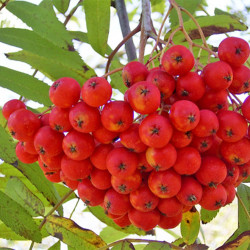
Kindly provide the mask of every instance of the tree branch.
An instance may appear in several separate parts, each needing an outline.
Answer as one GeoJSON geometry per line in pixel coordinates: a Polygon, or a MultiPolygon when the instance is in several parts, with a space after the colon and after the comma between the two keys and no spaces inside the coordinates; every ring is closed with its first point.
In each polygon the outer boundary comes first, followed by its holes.
{"type": "Polygon", "coordinates": [[[142,11],[141,34],[140,40],[139,55],[139,62],[143,63],[145,49],[148,37],[152,31],[151,14],[151,10],[150,1],[148,0],[142,0],[142,11]]]}
{"type": "MultiPolygon", "coordinates": [[[[127,36],[131,31],[130,29],[128,17],[124,0],[116,0],[116,7],[120,25],[123,36],[123,38],[127,36]]],[[[132,39],[132,36],[125,44],[125,48],[128,59],[128,61],[131,61],[136,59],[137,58],[136,53],[136,49],[132,39]]]]}

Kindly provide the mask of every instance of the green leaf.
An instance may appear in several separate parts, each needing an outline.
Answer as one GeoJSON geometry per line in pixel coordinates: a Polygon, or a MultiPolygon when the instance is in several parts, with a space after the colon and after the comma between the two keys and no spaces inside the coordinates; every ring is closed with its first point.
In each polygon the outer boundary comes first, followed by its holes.
{"type": "Polygon", "coordinates": [[[117,244],[113,247],[110,249],[115,250],[128,250],[135,249],[132,243],[127,240],[125,240],[117,244]]]}
{"type": "Polygon", "coordinates": [[[181,234],[185,243],[189,245],[194,243],[198,236],[200,227],[200,216],[198,211],[196,209],[195,211],[191,210],[189,211],[184,213],[183,216],[181,224],[181,234]]]}
{"type": "Polygon", "coordinates": [[[4,117],[2,113],[2,108],[0,108],[0,126],[4,127],[7,122],[7,121],[4,117]]]}
{"type": "Polygon", "coordinates": [[[47,249],[50,250],[60,250],[61,248],[60,240],[54,244],[49,248],[47,249]]]}
{"type": "Polygon", "coordinates": [[[89,43],[88,38],[88,37],[87,33],[79,31],[69,31],[69,35],[70,34],[72,39],[85,43],[89,43]]]}
{"type": "Polygon", "coordinates": [[[128,234],[117,230],[111,227],[108,226],[106,227],[100,232],[100,236],[106,243],[110,243],[121,239],[126,237],[128,234]]]}
{"type": "Polygon", "coordinates": [[[48,94],[49,90],[49,86],[43,82],[31,76],[24,73],[20,72],[4,67],[0,66],[0,86],[11,90],[23,96],[28,99],[38,102],[47,106],[49,106],[52,104],[49,98],[48,94]]]}
{"type": "MultiPolygon", "coordinates": [[[[0,142],[1,140],[0,147],[0,159],[2,159],[4,161],[11,162],[15,162],[17,159],[15,151],[15,146],[16,144],[8,132],[1,126],[0,127],[0,142]]],[[[0,73],[1,71],[1,66],[0,68],[0,73]]],[[[0,74],[0,79],[1,77],[1,72],[0,74]]]]}
{"type": "Polygon", "coordinates": [[[144,249],[145,250],[170,250],[172,249],[169,243],[165,242],[152,242],[148,244],[144,249]]]}
{"type": "Polygon", "coordinates": [[[119,227],[118,225],[113,222],[113,220],[106,215],[102,207],[98,206],[94,206],[96,207],[88,207],[88,209],[94,216],[107,225],[114,228],[115,229],[123,232],[127,234],[133,234],[142,235],[146,235],[146,232],[132,225],[129,226],[124,228],[119,227]]]}
{"type": "Polygon", "coordinates": [[[134,248],[137,250],[143,250],[146,246],[146,244],[137,244],[133,246],[135,247],[134,248]]]}
{"type": "MultiPolygon", "coordinates": [[[[44,175],[41,169],[38,165],[37,163],[30,164],[26,164],[19,162],[15,162],[15,164],[11,164],[15,167],[20,171],[22,172],[24,176],[26,176],[29,180],[43,195],[50,203],[53,206],[59,202],[60,198],[59,194],[58,193],[53,185],[44,175]]],[[[57,211],[58,211],[61,216],[63,214],[63,210],[62,206],[60,206],[57,211]]]]}
{"type": "MultiPolygon", "coordinates": [[[[0,177],[0,190],[4,192],[5,189],[8,181],[9,179],[9,177],[0,177]]],[[[1,169],[1,164],[0,167],[1,169]]]]}
{"type": "MultiPolygon", "coordinates": [[[[13,231],[12,232],[11,228],[7,227],[4,223],[0,222],[0,238],[8,240],[19,241],[27,241],[27,239],[19,235],[13,231]]],[[[49,235],[44,227],[41,230],[42,238],[49,236],[49,235]]],[[[38,225],[40,225],[42,220],[40,219],[34,219],[35,223],[38,225]]]]}
{"type": "MultiPolygon", "coordinates": [[[[183,8],[187,10],[192,14],[196,11],[199,4],[201,4],[202,0],[188,0],[190,1],[182,0],[176,0],[176,3],[183,8]]],[[[177,25],[178,25],[178,17],[177,13],[175,9],[173,9],[170,14],[170,16],[171,28],[172,28],[177,25]]],[[[182,12],[181,11],[183,19],[184,22],[190,19],[190,18],[186,13],[182,12]]]]}
{"type": "Polygon", "coordinates": [[[50,207],[52,206],[48,200],[45,196],[45,195],[40,192],[29,180],[29,179],[24,176],[17,168],[12,165],[6,163],[2,163],[1,165],[0,163],[0,173],[6,176],[4,181],[0,180],[0,189],[4,191],[5,189],[5,187],[9,179],[9,177],[13,177],[13,176],[17,177],[26,185],[28,189],[40,199],[43,203],[45,207],[50,207]]]}
{"type": "MultiPolygon", "coordinates": [[[[122,71],[119,71],[111,75],[110,76],[111,80],[110,85],[111,83],[112,88],[118,89],[120,92],[124,94],[127,89],[127,88],[123,82],[122,75],[122,71]]],[[[113,70],[119,68],[123,66],[118,60],[114,60],[111,62],[110,69],[111,70],[113,70]]]]}
{"type": "Polygon", "coordinates": [[[200,212],[202,224],[205,224],[211,221],[215,218],[219,211],[219,209],[217,210],[207,210],[203,208],[202,207],[200,212]]]}
{"type": "Polygon", "coordinates": [[[184,243],[185,245],[183,238],[179,238],[172,242],[173,245],[178,246],[182,245],[184,243]]]}
{"type": "Polygon", "coordinates": [[[57,9],[59,12],[64,13],[67,11],[69,6],[70,0],[52,0],[53,4],[57,9]]]}
{"type": "Polygon", "coordinates": [[[9,227],[16,233],[26,238],[27,239],[37,242],[41,242],[42,236],[37,224],[35,222],[25,209],[16,202],[9,197],[4,193],[0,191],[0,219],[9,227]]]}
{"type": "Polygon", "coordinates": [[[244,208],[239,199],[238,200],[238,228],[234,233],[227,241],[228,242],[230,242],[234,240],[241,234],[246,231],[249,231],[250,229],[250,221],[249,217],[250,209],[250,202],[249,204],[250,196],[250,189],[247,185],[241,184],[237,187],[237,193],[244,205],[244,208]],[[247,210],[248,215],[246,215],[246,213],[245,209],[247,210]]]}
{"type": "Polygon", "coordinates": [[[5,163],[0,164],[0,173],[4,174],[6,177],[15,176],[21,178],[25,176],[17,169],[13,166],[4,162],[5,163]]]}
{"type": "Polygon", "coordinates": [[[250,231],[246,231],[241,234],[235,239],[227,243],[222,245],[222,246],[217,249],[219,250],[221,250],[226,249],[224,250],[231,249],[244,250],[249,249],[250,243],[250,231]]]}
{"type": "Polygon", "coordinates": [[[16,177],[10,177],[10,178],[7,184],[5,193],[11,198],[21,205],[32,217],[41,215],[42,216],[43,216],[45,212],[45,208],[41,200],[36,197],[27,187],[21,180],[16,177]]]}
{"type": "Polygon", "coordinates": [[[22,20],[25,23],[33,29],[33,31],[40,35],[42,37],[48,40],[61,48],[68,49],[73,49],[73,44],[71,38],[63,24],[58,20],[54,12],[55,11],[50,11],[42,6],[36,5],[28,2],[20,1],[9,2],[6,8],[12,13],[22,20]]]}
{"type": "Polygon", "coordinates": [[[109,31],[110,19],[110,6],[111,0],[84,0],[83,3],[85,11],[87,29],[88,33],[87,32],[89,42],[94,50],[101,55],[104,56],[107,48],[107,43],[109,31]]]}
{"type": "Polygon", "coordinates": [[[152,12],[160,12],[158,13],[164,14],[166,6],[166,2],[163,0],[151,0],[152,12]]]}
{"type": "MultiPolygon", "coordinates": [[[[54,183],[54,187],[55,187],[57,191],[60,196],[60,197],[64,197],[67,193],[69,193],[71,189],[65,186],[61,183],[54,183]]],[[[73,192],[64,202],[64,203],[75,198],[77,198],[77,195],[73,192]]]]}
{"type": "MultiPolygon", "coordinates": [[[[70,35],[71,35],[72,39],[85,43],[88,43],[89,44],[88,36],[87,33],[79,31],[69,31],[70,35]]],[[[106,53],[107,55],[108,53],[108,55],[112,53],[112,50],[110,46],[107,46],[106,53]]],[[[119,58],[116,56],[115,55],[113,60],[119,58]]]]}
{"type": "MultiPolygon", "coordinates": [[[[65,76],[74,78],[81,84],[89,78],[96,74],[88,65],[84,63],[79,54],[75,51],[68,51],[56,46],[47,40],[43,38],[34,32],[29,30],[24,29],[12,28],[5,28],[0,30],[0,41],[16,47],[22,48],[24,50],[14,53],[9,53],[5,55],[10,59],[22,61],[29,64],[40,71],[51,79],[54,80],[65,76]]],[[[48,91],[46,95],[48,99],[48,91]]]]}
{"type": "MultiPolygon", "coordinates": [[[[74,68],[74,61],[72,57],[74,58],[74,54],[67,54],[68,57],[64,57],[59,53],[55,54],[55,57],[51,57],[43,56],[31,53],[23,50],[23,51],[11,53],[8,53],[8,58],[12,60],[16,60],[20,61],[25,62],[31,65],[32,67],[37,69],[49,78],[54,81],[62,77],[69,77],[73,78],[78,81],[81,86],[86,81],[90,78],[96,76],[93,70],[83,62],[81,64],[81,68],[78,64],[78,68],[74,68]]],[[[55,51],[50,55],[54,55],[55,51]]]]}
{"type": "MultiPolygon", "coordinates": [[[[239,21],[239,20],[227,15],[216,15],[214,16],[201,16],[196,18],[197,21],[202,29],[205,36],[206,37],[208,37],[215,34],[221,34],[238,30],[243,30],[241,31],[247,30],[248,27],[243,23],[239,21]]],[[[189,21],[184,22],[184,26],[188,34],[192,40],[199,39],[200,39],[200,36],[197,27],[193,21],[191,20],[187,20],[189,21]]],[[[179,44],[185,40],[184,36],[182,32],[177,32],[173,39],[174,44],[179,44]]],[[[172,31],[176,29],[179,26],[174,26],[171,31],[166,34],[165,39],[169,39],[168,38],[172,31]]]]}
{"type": "Polygon", "coordinates": [[[69,219],[63,217],[55,216],[49,216],[46,221],[46,222],[45,226],[49,234],[59,239],[68,245],[77,249],[95,249],[101,247],[106,246],[106,243],[96,234],[92,231],[87,229],[82,228],[73,221],[69,219]]]}

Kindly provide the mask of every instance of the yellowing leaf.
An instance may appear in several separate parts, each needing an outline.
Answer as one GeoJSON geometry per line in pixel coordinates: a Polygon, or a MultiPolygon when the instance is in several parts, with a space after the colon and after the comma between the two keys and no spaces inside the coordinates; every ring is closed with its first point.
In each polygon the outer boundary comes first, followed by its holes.
{"type": "Polygon", "coordinates": [[[183,216],[181,224],[181,232],[183,239],[186,244],[190,244],[194,243],[197,238],[199,232],[200,226],[200,216],[198,211],[197,210],[193,211],[191,208],[191,210],[183,214],[183,216]]]}
{"type": "Polygon", "coordinates": [[[82,228],[73,221],[69,219],[63,217],[55,216],[49,216],[46,221],[45,225],[48,232],[48,233],[64,242],[65,243],[69,246],[73,247],[77,249],[89,249],[87,250],[96,249],[107,245],[106,244],[100,237],[92,231],[91,230],[82,228]]]}

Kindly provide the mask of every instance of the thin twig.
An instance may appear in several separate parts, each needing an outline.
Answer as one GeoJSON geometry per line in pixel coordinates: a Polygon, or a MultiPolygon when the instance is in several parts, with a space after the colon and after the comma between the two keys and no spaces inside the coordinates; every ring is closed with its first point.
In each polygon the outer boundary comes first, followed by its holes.
{"type": "MultiPolygon", "coordinates": [[[[71,190],[63,197],[62,198],[47,214],[44,218],[42,222],[41,222],[39,226],[39,230],[41,230],[44,225],[45,224],[48,217],[52,214],[53,214],[54,211],[58,209],[56,208],[59,208],[63,203],[74,191],[75,190],[71,190]]],[[[32,240],[29,250],[33,250],[32,249],[34,245],[34,242],[32,240]]]]}
{"type": "Polygon", "coordinates": [[[126,36],[117,46],[112,52],[109,56],[108,59],[105,70],[105,75],[108,72],[109,68],[110,65],[113,58],[120,48],[124,45],[127,40],[128,40],[134,35],[139,32],[141,27],[140,23],[135,29],[131,31],[131,33],[126,36]]]}
{"type": "Polygon", "coordinates": [[[79,203],[80,199],[79,197],[69,217],[69,219],[71,219],[73,215],[73,214],[75,211],[79,203]]]}
{"type": "Polygon", "coordinates": [[[150,1],[148,0],[142,0],[142,13],[141,20],[142,18],[141,27],[141,32],[139,50],[139,62],[144,63],[144,55],[145,49],[149,35],[152,31],[151,20],[151,10],[150,1]]]}
{"type": "Polygon", "coordinates": [[[64,22],[64,26],[66,26],[69,21],[72,17],[73,16],[77,9],[80,5],[82,1],[83,0],[79,0],[79,1],[75,7],[71,10],[69,14],[66,18],[64,22]]]}
{"type": "Polygon", "coordinates": [[[164,18],[161,24],[161,26],[158,33],[157,37],[156,42],[151,52],[149,59],[151,59],[153,55],[153,53],[156,49],[159,42],[162,30],[167,19],[170,13],[173,8],[173,7],[171,4],[170,6],[167,13],[164,18]]]}
{"type": "Polygon", "coordinates": [[[117,68],[111,71],[110,71],[104,75],[100,77],[106,78],[106,77],[115,73],[123,70],[124,66],[123,67],[117,68]]]}
{"type": "Polygon", "coordinates": [[[7,0],[3,3],[2,4],[0,8],[0,12],[3,8],[5,8],[8,3],[10,0],[7,0]]]}

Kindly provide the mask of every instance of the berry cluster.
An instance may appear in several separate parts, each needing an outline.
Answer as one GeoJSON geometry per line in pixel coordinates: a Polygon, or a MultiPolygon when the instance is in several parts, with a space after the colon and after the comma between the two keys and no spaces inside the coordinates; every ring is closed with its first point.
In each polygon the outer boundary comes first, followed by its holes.
{"type": "Polygon", "coordinates": [[[16,153],[20,161],[28,163],[38,162],[46,177],[53,182],[63,182],[72,189],[77,190],[80,198],[89,206],[101,205],[109,217],[122,228],[131,224],[148,231],[158,225],[165,229],[176,227],[182,221],[182,214],[197,204],[208,210],[215,210],[232,202],[235,196],[235,188],[248,177],[250,166],[250,131],[249,127],[250,115],[250,97],[246,98],[243,104],[237,102],[239,94],[250,91],[249,79],[250,71],[244,64],[249,55],[249,44],[242,39],[233,37],[224,39],[220,44],[218,50],[219,61],[207,64],[202,71],[191,71],[196,63],[194,57],[188,49],[180,45],[174,45],[165,52],[162,58],[160,67],[150,69],[138,62],[130,62],[124,68],[122,74],[124,83],[128,88],[124,96],[124,101],[111,101],[112,88],[106,79],[101,77],[92,77],[81,87],[74,79],[65,77],[54,82],[49,91],[50,98],[54,105],[50,113],[36,115],[26,108],[20,100],[11,100],[5,104],[2,111],[4,116],[8,121],[8,127],[11,134],[17,140],[16,153]]]}

